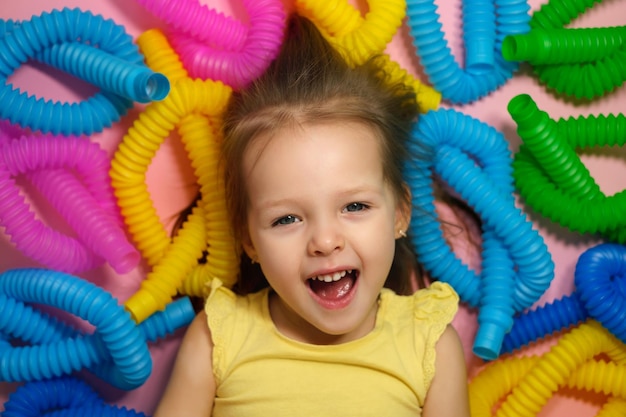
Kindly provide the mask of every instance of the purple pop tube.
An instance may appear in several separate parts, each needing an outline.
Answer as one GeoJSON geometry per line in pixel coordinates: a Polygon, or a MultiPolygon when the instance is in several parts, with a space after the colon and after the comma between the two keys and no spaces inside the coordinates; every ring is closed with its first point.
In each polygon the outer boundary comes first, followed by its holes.
{"type": "Polygon", "coordinates": [[[240,50],[217,50],[179,32],[174,32],[169,34],[170,41],[191,77],[221,81],[236,89],[244,86],[262,74],[269,64],[276,56],[282,42],[285,24],[285,13],[283,2],[279,0],[248,0],[244,2],[249,15],[250,27],[247,38],[240,50]]]}
{"type": "Polygon", "coordinates": [[[19,140],[8,141],[2,147],[1,161],[5,169],[2,188],[11,202],[4,207],[4,221],[15,245],[28,256],[46,265],[65,272],[83,271],[95,267],[105,258],[118,273],[127,273],[139,263],[141,256],[125,237],[120,216],[114,216],[115,201],[108,177],[109,162],[106,153],[96,144],[74,137],[64,138],[48,136],[40,137],[23,137],[19,140]],[[44,224],[35,220],[11,177],[27,172],[30,180],[61,214],[86,246],[82,248],[82,243],[58,233],[46,233],[44,224]],[[82,182],[69,172],[53,168],[66,167],[75,169],[86,180],[82,182]],[[49,254],[39,246],[47,244],[57,248],[49,254]],[[59,253],[67,245],[73,249],[59,259],[59,253]],[[69,260],[76,251],[81,254],[76,258],[83,260],[78,263],[69,260]],[[24,236],[33,228],[37,229],[39,234],[24,236]],[[66,266],[59,266],[59,262],[66,266]]]}
{"type": "Polygon", "coordinates": [[[248,32],[247,26],[238,21],[199,3],[198,0],[137,0],[141,5],[166,23],[175,31],[193,38],[200,42],[205,43],[216,49],[237,51],[241,49],[245,43],[248,32]]]}

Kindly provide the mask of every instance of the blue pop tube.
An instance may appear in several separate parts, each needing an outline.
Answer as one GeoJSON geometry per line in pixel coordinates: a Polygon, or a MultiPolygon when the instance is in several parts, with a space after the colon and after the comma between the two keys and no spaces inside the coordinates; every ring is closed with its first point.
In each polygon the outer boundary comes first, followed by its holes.
{"type": "Polygon", "coordinates": [[[459,294],[460,298],[472,306],[479,307],[479,328],[474,344],[474,352],[482,358],[493,359],[498,356],[504,336],[513,324],[513,314],[532,305],[548,288],[554,275],[554,264],[543,240],[515,204],[510,151],[506,141],[500,132],[488,125],[454,110],[441,110],[424,113],[415,126],[409,152],[416,156],[406,164],[404,174],[412,194],[413,211],[410,228],[410,237],[419,259],[432,277],[451,284],[459,294]],[[474,209],[483,221],[483,234],[482,271],[480,275],[471,270],[452,252],[443,235],[434,206],[433,173],[437,175],[474,209]]]}
{"type": "Polygon", "coordinates": [[[105,403],[87,383],[74,377],[64,377],[43,381],[29,382],[19,387],[9,397],[8,401],[4,405],[3,417],[38,417],[43,416],[54,417],[77,417],[81,416],[100,417],[145,417],[145,414],[123,407],[112,406],[105,403]]]}
{"type": "MultiPolygon", "coordinates": [[[[55,346],[63,346],[64,341],[78,351],[78,356],[86,352],[84,365],[93,373],[112,385],[122,389],[136,388],[121,378],[106,342],[99,327],[93,335],[86,335],[46,314],[42,313],[7,295],[0,289],[0,335],[19,339],[23,342],[39,345],[29,349],[21,348],[0,349],[1,376],[5,380],[38,380],[44,377],[59,376],[65,372],[56,371],[51,374],[45,369],[53,369],[55,365],[42,362],[33,362],[28,352],[36,348],[43,350],[54,351],[55,346]]],[[[195,315],[191,302],[186,296],[169,304],[164,311],[153,314],[137,327],[141,332],[143,343],[133,343],[124,354],[132,360],[136,359],[131,353],[142,349],[146,342],[153,342],[190,323],[195,315]]],[[[92,285],[79,279],[46,270],[13,270],[16,277],[26,274],[26,281],[43,281],[34,283],[30,292],[43,291],[47,288],[44,281],[57,280],[64,289],[58,297],[69,298],[77,291],[77,299],[69,302],[83,302],[90,303],[90,298],[103,299],[109,298],[103,293],[96,297],[81,297],[81,293],[93,291],[92,285]]],[[[100,315],[96,302],[91,302],[92,310],[84,312],[87,316],[100,315]]],[[[64,353],[55,353],[61,356],[63,362],[70,361],[64,353]]],[[[120,320],[112,321],[114,326],[121,327],[120,320]]],[[[5,280],[8,272],[0,276],[5,280]]],[[[120,337],[124,337],[124,333],[121,329],[120,337]]],[[[48,358],[43,353],[40,358],[48,358]]],[[[56,365],[60,370],[64,365],[56,365]]],[[[70,350],[66,355],[73,354],[70,350]]]]}
{"type": "Polygon", "coordinates": [[[626,246],[610,243],[603,243],[586,250],[579,258],[576,265],[574,280],[576,289],[572,294],[561,298],[516,317],[511,332],[507,334],[503,343],[503,352],[511,352],[524,346],[531,342],[591,318],[599,322],[609,331],[626,344],[626,246]]]}
{"type": "Polygon", "coordinates": [[[60,340],[54,335],[67,333],[55,326],[48,336],[52,341],[45,345],[5,349],[0,356],[0,378],[5,381],[30,381],[56,377],[93,366],[99,357],[108,353],[114,365],[109,382],[120,389],[133,389],[143,384],[150,374],[152,364],[145,337],[133,321],[129,313],[108,293],[90,282],[56,271],[26,268],[9,270],[0,275],[0,294],[8,298],[13,298],[28,303],[36,303],[49,305],[75,315],[91,323],[97,329],[93,335],[85,337],[81,335],[60,340]]]}
{"type": "Polygon", "coordinates": [[[36,16],[27,21],[3,23],[2,28],[4,35],[0,41],[0,118],[9,120],[13,123],[46,133],[70,135],[90,135],[112,125],[133,106],[133,101],[162,98],[169,90],[169,83],[165,77],[151,72],[143,63],[143,57],[123,27],[103,18],[81,10],[65,8],[36,16]],[[80,103],[63,103],[40,99],[22,92],[7,82],[8,77],[20,66],[32,58],[57,66],[73,75],[112,90],[103,90],[80,103]],[[78,38],[83,44],[75,43],[78,38]]]}
{"type": "Polygon", "coordinates": [[[462,70],[451,53],[444,36],[434,0],[407,0],[407,20],[412,38],[424,70],[435,89],[441,92],[443,98],[455,103],[462,104],[470,103],[494,91],[512,77],[514,71],[518,68],[518,64],[504,60],[501,54],[502,42],[506,36],[526,33],[530,29],[527,0],[463,0],[463,11],[464,40],[466,47],[466,71],[462,70]]]}

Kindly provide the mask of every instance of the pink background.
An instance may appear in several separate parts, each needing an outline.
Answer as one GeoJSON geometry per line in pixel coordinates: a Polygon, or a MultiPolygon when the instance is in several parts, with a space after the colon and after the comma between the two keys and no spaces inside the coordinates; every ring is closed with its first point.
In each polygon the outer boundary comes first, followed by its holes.
{"type": "MultiPolygon", "coordinates": [[[[552,118],[624,113],[626,109],[626,89],[622,87],[588,104],[567,102],[551,94],[531,75],[519,72],[505,85],[488,96],[470,105],[450,106],[444,102],[443,107],[453,107],[493,126],[505,134],[514,151],[520,142],[515,132],[516,127],[505,108],[512,97],[522,93],[530,94],[540,109],[547,111],[552,118]]],[[[195,192],[194,180],[185,152],[175,138],[169,138],[160,148],[148,172],[148,184],[154,204],[163,223],[169,225],[181,209],[187,205],[195,192]]],[[[1,1],[0,19],[22,20],[56,8],[77,7],[103,16],[125,26],[128,33],[135,37],[148,29],[156,27],[165,28],[164,24],[132,0],[89,1],[85,0],[30,0],[26,1],[1,1]]],[[[554,282],[538,303],[539,305],[571,292],[573,287],[573,274],[577,259],[582,252],[600,241],[573,233],[538,217],[531,218],[546,242],[556,265],[554,282]]],[[[120,392],[95,381],[95,385],[105,400],[151,414],[165,383],[182,331],[150,347],[154,362],[153,374],[143,386],[131,392],[120,392]]],[[[20,88],[38,96],[64,101],[80,100],[93,93],[93,88],[74,78],[42,66],[24,65],[9,80],[20,88]]],[[[616,148],[584,153],[580,156],[606,195],[611,195],[625,188],[626,169],[623,150],[616,148]]],[[[107,265],[80,275],[108,290],[122,302],[136,291],[147,270],[143,265],[124,275],[117,275],[107,265]]],[[[606,0],[575,20],[571,27],[617,26],[625,24],[626,1],[606,0]]],[[[573,398],[581,395],[560,392],[542,409],[541,416],[564,416],[572,412],[581,417],[595,415],[599,405],[597,398],[573,398]]],[[[448,43],[462,66],[461,0],[438,0],[437,5],[448,43]]],[[[402,66],[415,75],[422,73],[408,36],[408,32],[404,26],[389,45],[388,51],[402,66]]],[[[475,376],[483,363],[469,353],[476,327],[474,314],[464,308],[454,322],[466,346],[470,374],[475,376]]],[[[137,104],[134,109],[116,125],[91,137],[112,154],[127,129],[142,108],[137,104]]],[[[0,233],[0,272],[12,267],[38,266],[15,250],[4,233],[0,233]]],[[[240,1],[228,0],[200,1],[229,15],[246,19],[240,1]]],[[[46,205],[31,195],[34,208],[46,222],[63,229],[63,222],[46,211],[46,205]]],[[[4,402],[17,384],[0,383],[0,403],[4,402]]],[[[555,341],[548,339],[523,353],[541,353],[555,341]]],[[[535,11],[544,1],[532,0],[528,2],[535,11]]],[[[366,1],[356,2],[361,10],[366,10],[366,1]]],[[[285,0],[289,9],[292,2],[285,0]]]]}

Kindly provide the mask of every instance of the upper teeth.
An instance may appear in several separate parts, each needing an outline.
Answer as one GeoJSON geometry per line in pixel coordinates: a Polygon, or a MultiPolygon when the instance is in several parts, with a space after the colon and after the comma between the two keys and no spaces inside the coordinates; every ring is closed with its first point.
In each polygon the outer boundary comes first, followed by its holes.
{"type": "Polygon", "coordinates": [[[329,282],[337,281],[342,278],[348,273],[350,273],[353,271],[347,271],[345,270],[340,272],[336,272],[332,274],[329,274],[319,275],[312,278],[320,281],[329,282]]]}

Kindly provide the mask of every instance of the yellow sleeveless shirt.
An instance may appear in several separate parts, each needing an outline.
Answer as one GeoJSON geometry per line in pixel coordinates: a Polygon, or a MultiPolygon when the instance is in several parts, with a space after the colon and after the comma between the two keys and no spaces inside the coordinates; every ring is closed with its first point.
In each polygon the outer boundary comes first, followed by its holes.
{"type": "Polygon", "coordinates": [[[309,345],[285,337],[275,327],[270,316],[268,302],[269,289],[240,298],[216,281],[206,302],[205,309],[214,344],[213,355],[213,370],[217,386],[213,417],[236,416],[242,417],[317,416],[372,416],[413,417],[421,415],[425,397],[435,372],[435,344],[456,313],[458,306],[458,296],[450,286],[444,283],[436,282],[410,296],[399,296],[387,289],[382,290],[374,329],[363,338],[339,345],[309,345]]]}

